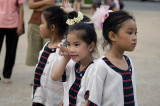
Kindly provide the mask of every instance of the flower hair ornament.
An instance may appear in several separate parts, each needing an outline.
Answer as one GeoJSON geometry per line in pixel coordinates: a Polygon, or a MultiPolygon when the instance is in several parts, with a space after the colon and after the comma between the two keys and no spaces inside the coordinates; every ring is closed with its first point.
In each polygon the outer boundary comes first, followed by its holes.
{"type": "Polygon", "coordinates": [[[107,17],[108,18],[109,17],[109,13],[114,11],[110,10],[109,11],[109,6],[105,6],[101,5],[100,8],[97,8],[94,14],[91,18],[91,20],[94,24],[95,28],[100,29],[102,29],[103,25],[103,24],[107,17]]]}
{"type": "Polygon", "coordinates": [[[83,17],[84,18],[82,13],[80,11],[77,13],[76,11],[72,11],[74,12],[71,12],[68,14],[68,18],[66,22],[69,26],[75,24],[73,23],[77,23],[81,21],[82,19],[83,21],[83,17]]]}

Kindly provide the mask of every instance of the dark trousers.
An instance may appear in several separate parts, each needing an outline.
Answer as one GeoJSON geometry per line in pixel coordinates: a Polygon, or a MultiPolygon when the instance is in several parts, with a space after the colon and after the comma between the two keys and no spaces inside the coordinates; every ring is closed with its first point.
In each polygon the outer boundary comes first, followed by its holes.
{"type": "Polygon", "coordinates": [[[3,71],[3,77],[6,78],[10,78],[11,76],[13,67],[15,62],[16,52],[17,47],[18,39],[19,38],[16,32],[17,28],[7,28],[9,29],[5,28],[0,28],[0,53],[1,51],[4,37],[6,37],[6,50],[5,59],[3,71]]]}
{"type": "Polygon", "coordinates": [[[38,103],[33,103],[32,106],[45,106],[45,105],[38,103]]]}

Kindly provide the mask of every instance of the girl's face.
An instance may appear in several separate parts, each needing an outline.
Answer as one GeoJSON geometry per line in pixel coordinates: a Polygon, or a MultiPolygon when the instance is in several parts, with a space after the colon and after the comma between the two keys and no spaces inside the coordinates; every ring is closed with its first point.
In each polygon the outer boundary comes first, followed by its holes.
{"type": "Polygon", "coordinates": [[[125,51],[133,51],[136,46],[137,42],[137,34],[136,36],[137,32],[137,29],[135,21],[131,19],[129,19],[122,23],[122,26],[119,30],[116,36],[117,36],[117,43],[119,47],[120,48],[125,51]]]}
{"type": "Polygon", "coordinates": [[[41,37],[44,38],[50,38],[50,37],[52,33],[50,30],[51,29],[48,29],[47,23],[43,14],[41,16],[41,22],[40,29],[41,37]]]}
{"type": "Polygon", "coordinates": [[[73,33],[69,33],[67,36],[67,44],[68,42],[67,47],[68,51],[70,56],[71,56],[72,60],[76,62],[80,61],[84,61],[82,60],[86,61],[84,60],[87,59],[87,57],[90,57],[91,53],[91,52],[93,49],[92,47],[85,42],[80,38],[76,35],[78,34],[73,33]]]}

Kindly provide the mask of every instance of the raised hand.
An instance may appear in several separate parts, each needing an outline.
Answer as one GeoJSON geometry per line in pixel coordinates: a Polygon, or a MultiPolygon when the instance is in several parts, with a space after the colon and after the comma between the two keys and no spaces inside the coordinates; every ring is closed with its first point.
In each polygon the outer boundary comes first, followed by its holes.
{"type": "Polygon", "coordinates": [[[67,14],[73,11],[73,7],[72,9],[71,5],[68,0],[62,0],[62,5],[61,9],[67,14]]]}
{"type": "Polygon", "coordinates": [[[60,49],[59,51],[59,55],[69,58],[67,57],[70,57],[68,51],[68,49],[64,46],[61,44],[59,46],[55,46],[60,49]]]}

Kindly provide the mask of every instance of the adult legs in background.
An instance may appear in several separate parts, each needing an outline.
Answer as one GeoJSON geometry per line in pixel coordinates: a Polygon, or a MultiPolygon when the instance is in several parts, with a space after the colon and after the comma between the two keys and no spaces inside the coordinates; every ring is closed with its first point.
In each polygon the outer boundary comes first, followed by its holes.
{"type": "Polygon", "coordinates": [[[78,1],[77,6],[77,12],[79,12],[81,7],[81,1],[78,1]]]}
{"type": "Polygon", "coordinates": [[[26,64],[30,66],[35,66],[38,62],[38,57],[39,53],[43,46],[46,41],[44,41],[41,37],[40,32],[39,25],[33,24],[28,24],[28,47],[27,51],[26,64]]]}
{"type": "Polygon", "coordinates": [[[74,0],[73,3],[73,8],[76,12],[77,9],[77,6],[78,0],[74,0]]]}
{"type": "Polygon", "coordinates": [[[0,52],[1,52],[3,41],[5,33],[4,31],[6,31],[2,28],[0,28],[0,52]]]}
{"type": "Polygon", "coordinates": [[[0,40],[1,38],[0,43],[0,50],[2,47],[4,36],[5,34],[6,36],[6,53],[4,65],[3,72],[3,77],[5,78],[5,82],[8,83],[10,83],[9,79],[11,78],[12,70],[15,63],[16,53],[18,40],[19,38],[18,34],[17,36],[16,28],[11,28],[13,29],[0,29],[1,34],[0,35],[0,40]]]}
{"type": "Polygon", "coordinates": [[[81,7],[81,0],[74,0],[73,5],[73,9],[78,12],[79,12],[81,7]]]}

